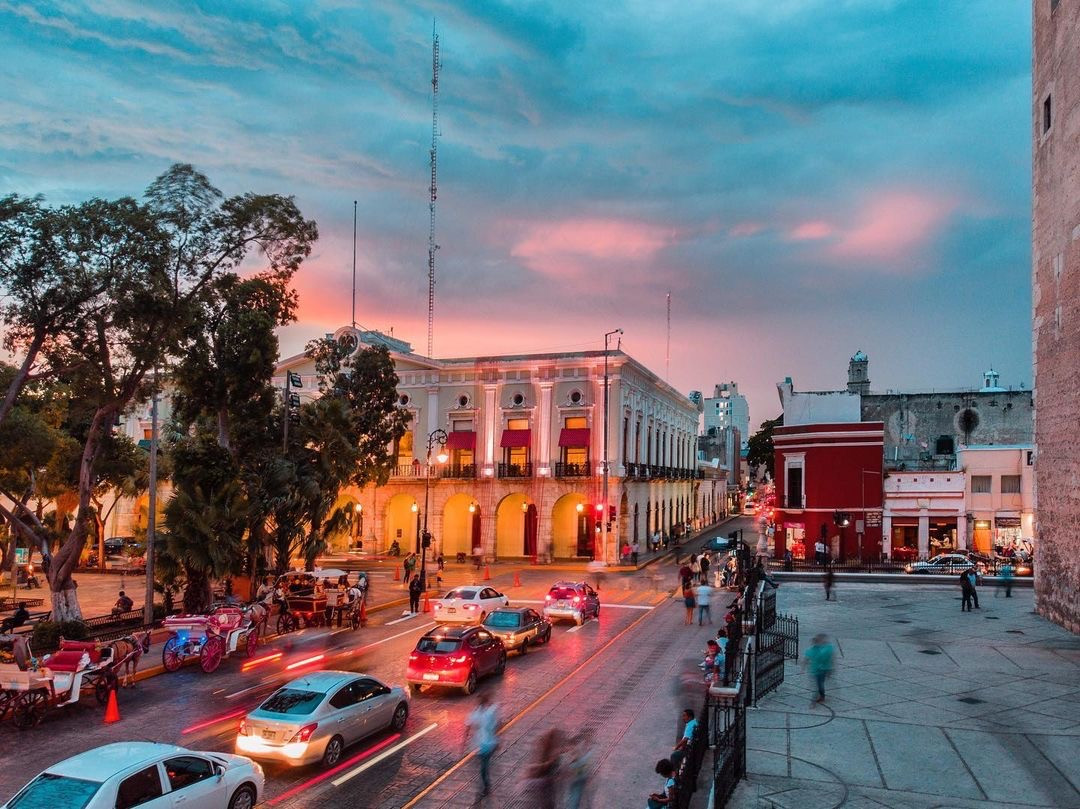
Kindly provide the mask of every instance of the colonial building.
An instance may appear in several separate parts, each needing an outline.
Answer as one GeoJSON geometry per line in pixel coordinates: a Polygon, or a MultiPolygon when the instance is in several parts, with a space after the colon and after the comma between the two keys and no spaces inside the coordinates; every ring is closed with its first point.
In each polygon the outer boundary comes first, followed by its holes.
{"type": "Polygon", "coordinates": [[[1033,90],[1032,94],[1033,200],[1032,256],[1033,348],[1037,410],[1036,429],[1036,506],[1039,547],[1035,568],[1035,600],[1037,612],[1080,633],[1080,534],[1076,531],[1080,518],[1080,397],[1080,161],[1080,6],[1072,0],[1036,0],[1033,4],[1033,90]]]}
{"type": "MultiPolygon", "coordinates": [[[[541,561],[597,557],[612,561],[621,542],[645,541],[654,531],[678,535],[686,523],[703,524],[717,520],[725,511],[726,470],[698,463],[696,442],[699,407],[628,355],[616,350],[607,354],[608,400],[607,419],[608,497],[603,497],[605,351],[436,359],[416,355],[408,344],[375,332],[362,332],[346,327],[332,335],[351,344],[380,343],[388,346],[399,378],[398,405],[411,413],[410,430],[394,449],[398,461],[388,484],[346,493],[358,516],[353,533],[337,540],[338,549],[362,544],[367,552],[383,552],[395,540],[404,552],[415,549],[424,524],[432,537],[432,555],[470,554],[479,545],[488,559],[521,558],[541,561]],[[605,552],[602,546],[605,505],[612,535],[605,552]],[[448,458],[444,464],[436,460],[442,449],[448,458]]],[[[287,372],[300,373],[303,393],[315,395],[314,365],[304,354],[284,360],[277,369],[281,385],[287,372]]]]}

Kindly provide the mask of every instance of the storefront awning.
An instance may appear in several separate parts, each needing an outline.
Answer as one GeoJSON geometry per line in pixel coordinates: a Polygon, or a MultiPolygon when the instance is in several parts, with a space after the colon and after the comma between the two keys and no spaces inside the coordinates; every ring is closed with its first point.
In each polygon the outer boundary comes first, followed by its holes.
{"type": "Polygon", "coordinates": [[[475,451],[476,441],[476,433],[473,431],[454,431],[447,434],[446,450],[466,450],[475,451]]]}
{"type": "Polygon", "coordinates": [[[531,429],[508,429],[503,431],[500,446],[502,448],[518,448],[531,446],[531,429]]]}
{"type": "Polygon", "coordinates": [[[580,447],[588,448],[590,445],[590,428],[563,428],[561,431],[558,447],[582,448],[580,447]]]}

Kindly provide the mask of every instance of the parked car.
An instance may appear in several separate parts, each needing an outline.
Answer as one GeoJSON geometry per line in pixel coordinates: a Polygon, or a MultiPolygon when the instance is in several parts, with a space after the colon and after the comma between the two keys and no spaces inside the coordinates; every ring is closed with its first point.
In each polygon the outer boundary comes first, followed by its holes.
{"type": "Polygon", "coordinates": [[[124,552],[125,547],[131,547],[139,545],[134,537],[109,537],[104,540],[104,546],[106,555],[119,555],[124,552]]]}
{"type": "Polygon", "coordinates": [[[971,560],[966,555],[958,553],[942,554],[925,561],[913,562],[905,566],[904,571],[910,574],[926,574],[957,575],[972,567],[976,568],[977,574],[981,575],[985,570],[985,564],[971,560]]]}
{"type": "Polygon", "coordinates": [[[547,644],[551,640],[552,623],[533,608],[499,608],[490,613],[483,623],[483,627],[502,640],[504,646],[507,651],[517,650],[523,656],[530,645],[547,644]]]}
{"type": "Polygon", "coordinates": [[[501,675],[505,669],[507,654],[501,640],[485,628],[476,626],[459,627],[438,627],[421,637],[409,658],[406,677],[411,689],[416,693],[423,685],[432,685],[461,687],[467,695],[475,691],[480,677],[490,673],[501,675]]]}
{"type": "Polygon", "coordinates": [[[241,721],[236,740],[236,750],[254,758],[265,759],[296,766],[319,762],[331,768],[340,761],[345,747],[387,727],[399,732],[404,728],[409,711],[406,691],[400,687],[391,687],[371,676],[354,672],[329,670],[311,673],[292,681],[276,691],[241,721]]]}
{"type": "Polygon", "coordinates": [[[62,761],[46,769],[9,800],[1,809],[35,809],[46,806],[67,809],[171,809],[181,806],[192,809],[252,809],[263,795],[264,777],[262,768],[249,758],[240,755],[192,751],[175,745],[146,742],[120,742],[97,747],[62,761]]]}
{"type": "Polygon", "coordinates": [[[563,619],[571,619],[580,626],[590,617],[599,618],[600,602],[598,594],[586,582],[558,582],[553,584],[545,598],[543,613],[544,617],[552,621],[563,619]]]}
{"type": "Polygon", "coordinates": [[[433,601],[433,619],[439,623],[482,623],[489,613],[497,608],[509,605],[508,597],[488,586],[467,586],[453,589],[441,598],[433,601]]]}

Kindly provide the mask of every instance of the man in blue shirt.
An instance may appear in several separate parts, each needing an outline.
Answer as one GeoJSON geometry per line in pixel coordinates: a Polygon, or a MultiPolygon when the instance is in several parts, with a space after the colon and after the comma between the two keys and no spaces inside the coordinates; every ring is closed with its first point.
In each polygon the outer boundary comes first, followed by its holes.
{"type": "Polygon", "coordinates": [[[685,723],[682,736],[677,743],[670,758],[673,764],[677,767],[682,758],[686,755],[692,742],[698,723],[693,710],[689,708],[685,708],[682,714],[683,721],[685,723]]]}

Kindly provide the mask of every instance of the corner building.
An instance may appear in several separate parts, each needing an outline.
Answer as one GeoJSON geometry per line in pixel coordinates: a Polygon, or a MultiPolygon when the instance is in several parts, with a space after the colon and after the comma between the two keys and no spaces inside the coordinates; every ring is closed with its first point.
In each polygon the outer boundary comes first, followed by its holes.
{"type": "MultiPolygon", "coordinates": [[[[541,563],[557,560],[599,558],[614,562],[617,546],[639,539],[642,547],[654,532],[679,535],[687,523],[698,526],[718,520],[725,510],[726,470],[698,463],[696,450],[699,407],[628,355],[616,350],[608,352],[608,504],[614,515],[608,549],[601,549],[604,372],[605,351],[436,359],[416,355],[405,341],[346,327],[332,335],[339,341],[387,344],[399,378],[397,405],[412,414],[408,432],[394,448],[397,463],[387,484],[349,490],[343,496],[364,517],[350,533],[332,540],[335,551],[362,545],[365,553],[382,553],[396,540],[403,553],[417,549],[427,499],[427,529],[432,535],[431,556],[471,555],[473,547],[481,546],[486,560],[521,559],[541,563]],[[447,463],[437,463],[438,442],[428,460],[428,437],[437,430],[445,430],[447,463]]],[[[286,370],[301,374],[303,395],[312,396],[316,388],[312,361],[302,354],[280,363],[277,384],[283,385],[286,370]]]]}
{"type": "Polygon", "coordinates": [[[1080,632],[1080,405],[1080,3],[1070,0],[1033,0],[1033,101],[1032,115],[1033,157],[1033,241],[1032,245],[1033,361],[1035,376],[1035,506],[1039,546],[1035,568],[1035,607],[1039,613],[1075,632],[1080,632]]]}

